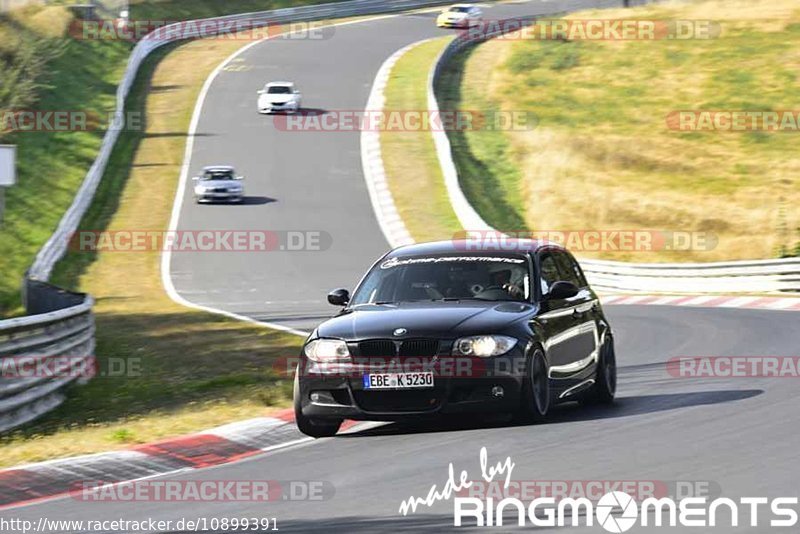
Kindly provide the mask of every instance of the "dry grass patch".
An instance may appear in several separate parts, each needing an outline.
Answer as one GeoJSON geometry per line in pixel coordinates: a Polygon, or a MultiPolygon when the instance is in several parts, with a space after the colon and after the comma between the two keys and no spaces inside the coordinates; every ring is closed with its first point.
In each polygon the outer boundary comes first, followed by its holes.
{"type": "Polygon", "coordinates": [[[674,110],[796,110],[800,95],[800,5],[788,0],[673,2],[629,10],[601,10],[572,14],[575,19],[612,18],[707,20],[719,22],[722,32],[719,38],[707,40],[541,42],[503,40],[484,43],[469,55],[458,94],[448,105],[468,109],[482,107],[532,111],[540,118],[536,130],[488,136],[468,131],[460,149],[469,149],[475,164],[458,167],[464,181],[479,184],[491,176],[492,188],[464,187],[481,214],[499,227],[510,228],[509,218],[492,212],[491,205],[500,202],[521,215],[525,228],[535,230],[634,229],[708,232],[720,240],[711,251],[639,253],[610,252],[580,255],[638,261],[705,261],[759,258],[800,253],[800,158],[797,151],[797,133],[738,132],[680,132],[667,128],[666,116],[674,110]]]}
{"type": "MultiPolygon", "coordinates": [[[[390,189],[401,217],[412,236],[419,241],[450,239],[461,228],[450,204],[430,130],[415,131],[383,131],[380,136],[383,160],[390,189]]],[[[405,53],[393,67],[390,79],[385,90],[385,111],[407,111],[418,112],[427,109],[427,85],[428,73],[433,62],[450,39],[450,37],[433,40],[418,46],[405,53]]]]}
{"type": "MultiPolygon", "coordinates": [[[[91,293],[96,298],[97,350],[100,374],[87,385],[74,388],[63,405],[34,424],[3,439],[1,466],[114,449],[200,430],[235,420],[264,415],[272,407],[288,406],[292,384],[275,366],[279,357],[296,355],[302,339],[294,336],[185,308],[172,302],[163,291],[159,271],[160,254],[100,252],[97,256],[74,252],[59,264],[54,282],[91,293]]],[[[191,113],[202,83],[214,67],[242,43],[210,40],[193,42],[156,55],[143,70],[128,109],[146,109],[146,132],[126,132],[119,142],[93,208],[82,223],[84,230],[164,230],[168,225],[187,136],[173,134],[187,131],[191,113]]]]}

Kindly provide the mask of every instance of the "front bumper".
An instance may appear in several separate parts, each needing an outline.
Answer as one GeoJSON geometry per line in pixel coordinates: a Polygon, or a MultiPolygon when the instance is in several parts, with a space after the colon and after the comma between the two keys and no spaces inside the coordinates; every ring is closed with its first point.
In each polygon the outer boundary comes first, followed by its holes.
{"type": "Polygon", "coordinates": [[[446,19],[437,20],[437,27],[444,28],[467,28],[470,24],[469,19],[450,20],[446,19]]]}
{"type": "Polygon", "coordinates": [[[241,202],[245,196],[242,190],[238,192],[202,192],[204,193],[195,192],[195,198],[197,202],[241,202]]]}
{"type": "Polygon", "coordinates": [[[386,372],[386,369],[342,368],[333,373],[322,372],[301,355],[299,386],[300,406],[304,416],[316,419],[342,419],[395,421],[447,414],[513,412],[520,406],[525,374],[525,359],[523,350],[518,346],[505,355],[486,359],[487,367],[476,372],[435,374],[433,388],[393,390],[365,390],[363,386],[363,374],[371,372],[386,372]],[[503,389],[503,396],[497,396],[495,392],[498,387],[503,389]]]}
{"type": "Polygon", "coordinates": [[[286,104],[274,104],[267,106],[259,107],[259,113],[263,114],[280,113],[296,113],[299,109],[299,105],[296,103],[288,103],[286,104]]]}

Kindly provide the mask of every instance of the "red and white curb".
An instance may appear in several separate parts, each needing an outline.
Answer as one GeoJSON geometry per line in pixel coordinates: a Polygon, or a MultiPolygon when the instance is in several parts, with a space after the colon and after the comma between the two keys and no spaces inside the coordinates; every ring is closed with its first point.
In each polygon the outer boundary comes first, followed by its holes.
{"type": "MultiPolygon", "coordinates": [[[[112,484],[134,481],[229,463],[277,449],[313,440],[296,430],[292,408],[277,413],[272,417],[261,417],[237,422],[194,434],[138,446],[131,449],[75,457],[25,465],[0,471],[0,509],[31,504],[48,499],[67,495],[86,484],[112,484]]],[[[346,420],[341,431],[351,429],[358,423],[346,420]]]]}
{"type": "Polygon", "coordinates": [[[693,296],[679,295],[675,296],[643,295],[600,295],[601,302],[605,305],[641,305],[656,306],[661,305],[712,308],[736,308],[781,311],[800,311],[800,298],[782,297],[736,296],[715,296],[711,295],[693,296]]]}
{"type": "MultiPolygon", "coordinates": [[[[228,424],[199,433],[137,446],[131,449],[75,457],[24,465],[0,471],[0,510],[67,495],[84,484],[111,484],[133,481],[225,464],[278,449],[312,440],[295,427],[293,409],[286,409],[268,417],[261,417],[228,424]]],[[[794,298],[766,297],[623,295],[601,295],[603,305],[658,305],[706,308],[740,308],[779,311],[800,311],[800,299],[794,298]]],[[[360,423],[345,421],[342,431],[363,429],[377,423],[360,423]]]]}
{"type": "MultiPolygon", "coordinates": [[[[416,243],[399,214],[388,185],[382,156],[380,138],[380,131],[366,128],[361,131],[360,139],[362,167],[371,203],[380,227],[387,241],[392,248],[416,243]]],[[[430,40],[426,39],[406,46],[396,51],[382,64],[377,73],[365,108],[367,112],[378,112],[384,109],[385,101],[384,91],[395,63],[408,51],[430,40]]]]}

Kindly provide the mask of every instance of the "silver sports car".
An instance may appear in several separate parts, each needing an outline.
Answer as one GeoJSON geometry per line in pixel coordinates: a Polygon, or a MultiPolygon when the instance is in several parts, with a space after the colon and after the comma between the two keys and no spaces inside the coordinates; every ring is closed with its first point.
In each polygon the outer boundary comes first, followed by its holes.
{"type": "Polygon", "coordinates": [[[210,166],[204,167],[202,173],[198,176],[193,177],[194,184],[194,197],[197,203],[204,202],[222,201],[235,202],[241,202],[244,197],[244,189],[242,184],[243,176],[237,176],[232,166],[210,166]]]}

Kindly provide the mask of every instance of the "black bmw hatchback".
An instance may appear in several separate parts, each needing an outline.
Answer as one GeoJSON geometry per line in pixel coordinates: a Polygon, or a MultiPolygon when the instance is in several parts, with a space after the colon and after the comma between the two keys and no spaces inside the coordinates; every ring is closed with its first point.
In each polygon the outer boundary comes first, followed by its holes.
{"type": "Polygon", "coordinates": [[[616,367],[612,330],[576,259],[565,248],[549,243],[526,240],[505,240],[501,246],[478,246],[468,241],[455,240],[413,245],[397,248],[376,261],[351,296],[345,288],[330,292],[328,302],[344,308],[334,317],[319,325],[304,343],[294,382],[294,404],[297,427],[310,437],[334,436],[344,419],[369,420],[400,420],[455,413],[508,412],[527,420],[545,419],[552,404],[563,402],[612,403],[616,387],[616,367]]]}

